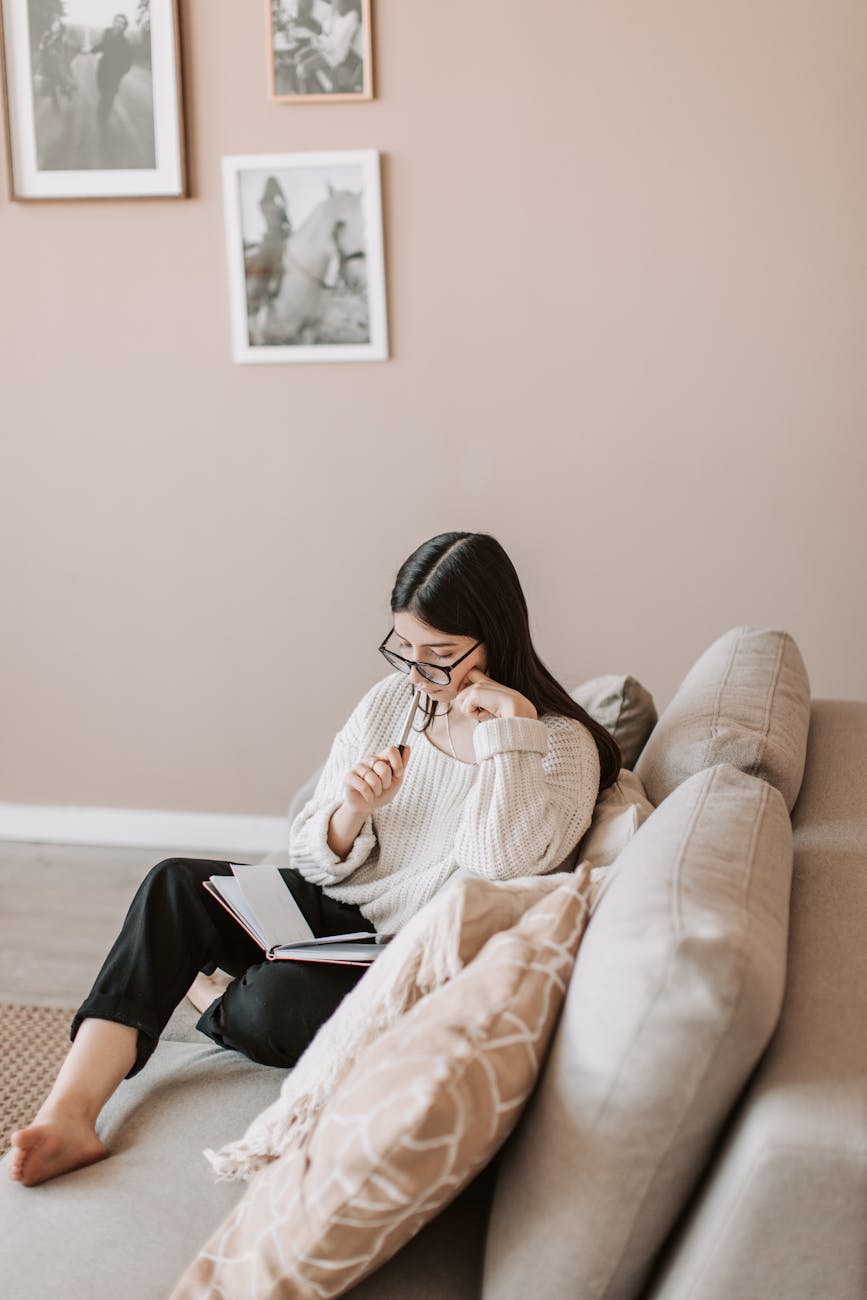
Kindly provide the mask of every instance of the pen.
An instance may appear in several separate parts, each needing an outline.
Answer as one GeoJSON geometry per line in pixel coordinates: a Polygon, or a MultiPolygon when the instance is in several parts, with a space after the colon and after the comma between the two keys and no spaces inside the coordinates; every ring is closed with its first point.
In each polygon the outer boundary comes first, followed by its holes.
{"type": "Polygon", "coordinates": [[[419,705],[421,692],[418,690],[414,690],[410,708],[400,740],[397,747],[402,758],[404,749],[411,730],[415,714],[419,705]]]}

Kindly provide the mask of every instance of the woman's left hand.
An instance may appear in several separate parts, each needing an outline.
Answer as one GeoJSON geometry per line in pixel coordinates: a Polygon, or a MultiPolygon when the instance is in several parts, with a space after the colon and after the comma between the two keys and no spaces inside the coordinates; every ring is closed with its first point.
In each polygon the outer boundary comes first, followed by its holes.
{"type": "Polygon", "coordinates": [[[537,711],[531,702],[519,692],[498,683],[477,668],[471,668],[467,674],[455,698],[455,704],[467,715],[479,722],[492,718],[523,717],[534,719],[538,717],[537,711]]]}

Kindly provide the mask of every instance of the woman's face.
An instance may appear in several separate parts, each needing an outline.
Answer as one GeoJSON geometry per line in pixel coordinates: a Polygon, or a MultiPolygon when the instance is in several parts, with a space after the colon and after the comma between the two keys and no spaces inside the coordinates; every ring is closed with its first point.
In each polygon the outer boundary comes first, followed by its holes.
{"type": "MultiPolygon", "coordinates": [[[[458,636],[433,628],[419,620],[407,611],[399,611],[394,614],[395,646],[397,653],[408,659],[441,667],[448,667],[463,656],[475,643],[475,639],[467,636],[458,636]]],[[[414,686],[421,689],[433,700],[446,703],[455,697],[468,673],[473,668],[486,669],[486,648],[481,644],[455,668],[448,685],[438,686],[427,681],[414,667],[411,671],[410,679],[414,686]]]]}

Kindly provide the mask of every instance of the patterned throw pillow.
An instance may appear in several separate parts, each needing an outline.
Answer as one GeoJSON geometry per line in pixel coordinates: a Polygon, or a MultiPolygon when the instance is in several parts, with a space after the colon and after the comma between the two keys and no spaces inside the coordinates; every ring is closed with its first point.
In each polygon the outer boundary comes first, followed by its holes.
{"type": "Polygon", "coordinates": [[[532,1089],[561,1006],[577,948],[587,920],[587,872],[570,877],[531,908],[514,927],[494,936],[455,979],[425,998],[366,1050],[325,1109],[307,1145],[271,1163],[252,1181],[243,1199],[208,1241],[178,1283],[171,1300],[239,1299],[324,1300],[338,1295],[384,1262],[445,1206],[495,1154],[515,1124],[532,1089]]]}
{"type": "Polygon", "coordinates": [[[280,1097],[252,1121],[243,1137],[222,1147],[218,1152],[204,1151],[220,1180],[249,1179],[268,1161],[284,1154],[291,1147],[302,1146],[312,1132],[321,1113],[364,1050],[420,1000],[455,977],[477,955],[492,936],[513,926],[539,901],[562,884],[562,875],[554,874],[498,882],[470,876],[450,880],[404,927],[322,1026],[282,1084],[280,1097]]]}

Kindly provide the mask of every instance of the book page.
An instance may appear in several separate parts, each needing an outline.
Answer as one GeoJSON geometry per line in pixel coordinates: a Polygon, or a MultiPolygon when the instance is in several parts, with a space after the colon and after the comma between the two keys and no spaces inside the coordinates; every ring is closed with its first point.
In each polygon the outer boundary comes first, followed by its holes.
{"type": "Polygon", "coordinates": [[[338,941],[347,943],[365,940],[371,943],[375,942],[375,935],[369,931],[361,931],[357,932],[350,932],[333,935],[328,935],[310,938],[299,943],[294,942],[278,945],[282,948],[290,948],[298,946],[309,947],[332,944],[338,941]]]}
{"type": "Polygon", "coordinates": [[[255,916],[247,904],[238,882],[232,876],[213,876],[202,883],[244,928],[258,944],[267,950],[267,943],[255,916]]]}
{"type": "Polygon", "coordinates": [[[278,945],[309,941],[314,938],[312,931],[275,865],[267,864],[258,865],[240,864],[231,864],[233,873],[262,934],[266,950],[278,945]]]}
{"type": "Polygon", "coordinates": [[[320,945],[277,947],[268,953],[269,960],[289,960],[311,962],[328,962],[341,964],[370,965],[384,950],[384,946],[375,943],[331,942],[320,945]]]}

